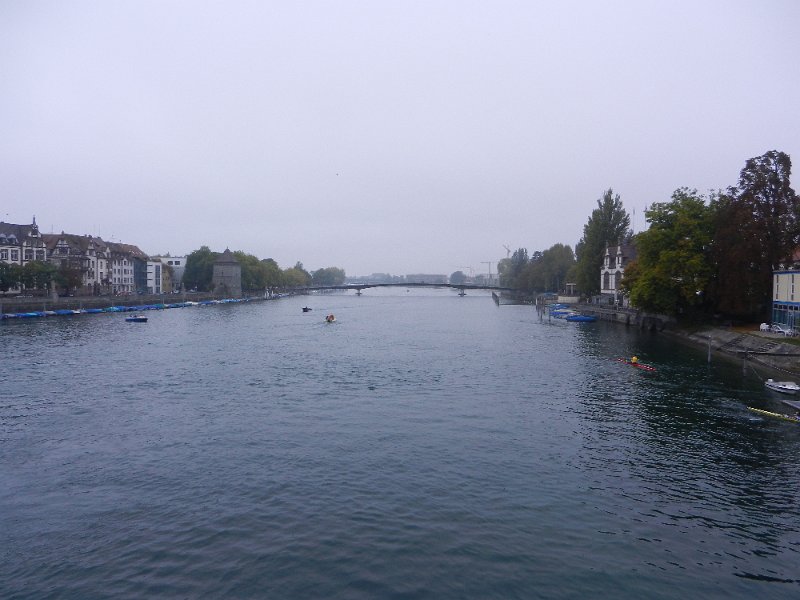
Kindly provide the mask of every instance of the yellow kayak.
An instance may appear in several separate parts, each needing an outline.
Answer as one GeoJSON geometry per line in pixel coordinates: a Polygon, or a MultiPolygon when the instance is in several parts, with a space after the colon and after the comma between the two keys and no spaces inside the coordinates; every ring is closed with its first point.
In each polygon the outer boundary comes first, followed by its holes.
{"type": "Polygon", "coordinates": [[[790,415],[782,414],[751,407],[748,407],[748,410],[764,415],[773,417],[793,422],[800,424],[800,418],[790,415]]]}

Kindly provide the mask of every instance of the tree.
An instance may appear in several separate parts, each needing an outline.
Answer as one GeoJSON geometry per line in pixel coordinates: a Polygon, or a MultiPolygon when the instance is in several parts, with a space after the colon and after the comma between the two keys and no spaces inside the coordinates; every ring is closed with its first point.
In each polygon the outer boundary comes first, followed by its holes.
{"type": "Polygon", "coordinates": [[[559,292],[566,282],[567,276],[575,264],[575,259],[572,249],[568,246],[559,243],[542,252],[535,252],[518,279],[518,287],[532,292],[543,291],[559,292]]]}
{"type": "Polygon", "coordinates": [[[287,269],[283,272],[283,279],[285,287],[304,287],[310,285],[311,281],[311,276],[303,267],[302,262],[298,261],[294,267],[287,269]]]}
{"type": "Polygon", "coordinates": [[[329,267],[325,268],[319,269],[312,274],[312,282],[314,285],[327,286],[339,285],[343,284],[346,278],[345,271],[342,269],[335,267],[329,267]]]}
{"type": "Polygon", "coordinates": [[[275,259],[269,258],[261,261],[264,266],[265,279],[266,287],[271,288],[277,288],[283,286],[283,273],[275,259]]]}
{"type": "Polygon", "coordinates": [[[242,290],[247,291],[264,290],[267,286],[267,272],[266,267],[256,256],[240,251],[235,251],[234,254],[241,267],[241,280],[242,290]]]}
{"type": "Polygon", "coordinates": [[[62,288],[64,294],[68,294],[76,289],[81,287],[83,283],[83,273],[81,269],[70,265],[66,262],[62,262],[53,275],[52,280],[58,287],[62,288]]]}
{"type": "Polygon", "coordinates": [[[194,251],[187,256],[186,265],[182,280],[184,289],[204,291],[210,291],[212,286],[213,274],[213,266],[220,254],[212,252],[207,246],[203,246],[199,249],[194,251]]]}
{"type": "Polygon", "coordinates": [[[655,203],[645,214],[650,225],[648,230],[639,234],[634,238],[638,256],[625,270],[622,287],[630,296],[631,304],[637,307],[664,314],[689,316],[702,310],[708,287],[713,271],[709,256],[713,230],[713,210],[696,190],[682,188],[675,191],[669,203],[655,203]]]}
{"type": "Polygon", "coordinates": [[[19,288],[21,279],[21,266],[17,264],[12,264],[0,262],[0,291],[2,291],[4,295],[10,289],[19,288]]]}
{"type": "Polygon", "coordinates": [[[588,295],[600,293],[600,274],[605,250],[607,246],[620,244],[629,236],[630,218],[623,208],[619,195],[614,195],[612,189],[607,189],[602,198],[597,200],[598,208],[593,210],[587,223],[584,227],[583,236],[576,246],[577,261],[576,274],[578,289],[583,293],[588,295]]]}
{"type": "Polygon", "coordinates": [[[454,272],[450,275],[449,280],[450,284],[457,285],[463,284],[467,281],[467,277],[461,270],[454,272]]]}
{"type": "Polygon", "coordinates": [[[498,278],[499,284],[502,286],[511,286],[511,278],[510,274],[511,270],[511,259],[509,257],[500,259],[497,264],[498,278]]]}
{"type": "Polygon", "coordinates": [[[713,255],[717,270],[714,291],[717,309],[722,312],[734,316],[763,319],[769,316],[772,282],[772,271],[789,262],[800,241],[800,199],[790,185],[791,159],[785,153],[773,150],[747,161],[740,174],[738,186],[731,188],[715,202],[715,229],[713,255]]]}

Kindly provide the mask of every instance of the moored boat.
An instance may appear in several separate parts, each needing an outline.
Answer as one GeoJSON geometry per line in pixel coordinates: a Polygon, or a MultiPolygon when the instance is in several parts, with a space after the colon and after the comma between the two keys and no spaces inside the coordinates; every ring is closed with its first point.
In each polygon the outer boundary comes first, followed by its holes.
{"type": "Polygon", "coordinates": [[[143,315],[132,315],[130,316],[125,317],[125,321],[128,322],[135,322],[140,323],[147,322],[149,318],[143,315]]]}
{"type": "Polygon", "coordinates": [[[777,392],[794,395],[800,390],[800,386],[796,382],[790,381],[775,381],[770,378],[765,381],[765,385],[767,388],[777,392]]]}
{"type": "Polygon", "coordinates": [[[566,315],[565,319],[566,321],[575,322],[594,322],[598,319],[595,316],[589,315],[576,314],[566,315]]]}

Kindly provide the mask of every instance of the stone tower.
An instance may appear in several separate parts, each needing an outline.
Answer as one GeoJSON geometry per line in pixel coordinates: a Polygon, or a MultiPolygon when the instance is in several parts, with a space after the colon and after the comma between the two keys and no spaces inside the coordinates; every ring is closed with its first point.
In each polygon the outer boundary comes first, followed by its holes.
{"type": "Polygon", "coordinates": [[[213,273],[212,282],[214,286],[215,295],[219,297],[238,298],[242,297],[241,272],[241,266],[233,254],[227,248],[215,262],[213,266],[213,273]]]}

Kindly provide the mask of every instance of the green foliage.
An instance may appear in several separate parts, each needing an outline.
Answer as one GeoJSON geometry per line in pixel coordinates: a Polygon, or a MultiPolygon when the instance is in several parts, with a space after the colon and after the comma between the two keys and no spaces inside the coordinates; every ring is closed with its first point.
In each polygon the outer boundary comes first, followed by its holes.
{"type": "Polygon", "coordinates": [[[211,291],[213,275],[213,265],[220,254],[212,252],[207,246],[202,246],[200,249],[196,250],[188,255],[182,281],[184,288],[189,290],[194,289],[201,291],[211,291]]]}
{"type": "Polygon", "coordinates": [[[583,236],[576,246],[577,261],[576,274],[576,282],[580,291],[588,295],[599,293],[600,289],[600,274],[605,250],[607,246],[620,244],[629,236],[630,218],[623,208],[619,195],[614,195],[612,189],[607,189],[602,198],[597,200],[598,208],[594,209],[584,229],[583,236]]]}
{"type": "Polygon", "coordinates": [[[335,285],[340,285],[344,283],[346,278],[345,271],[342,269],[334,267],[325,268],[319,269],[312,274],[312,283],[315,285],[326,285],[330,286],[335,285]]]}
{"type": "Polygon", "coordinates": [[[667,203],[655,203],[645,214],[650,226],[648,230],[635,236],[637,259],[626,267],[622,287],[630,296],[631,303],[636,307],[655,312],[676,315],[687,315],[702,310],[713,271],[709,259],[714,219],[713,210],[696,190],[681,188],[673,193],[672,200],[667,203]]]}
{"type": "Polygon", "coordinates": [[[60,287],[64,293],[68,293],[81,287],[83,283],[83,274],[80,268],[72,266],[63,261],[52,276],[52,279],[56,286],[60,287]]]}
{"type": "Polygon", "coordinates": [[[519,287],[521,274],[528,264],[529,260],[527,248],[519,248],[512,254],[510,258],[502,259],[498,264],[498,274],[501,285],[515,288],[519,287]]]}
{"type": "Polygon", "coordinates": [[[560,292],[566,282],[568,274],[574,267],[575,259],[572,249],[568,246],[559,243],[542,252],[535,252],[517,279],[515,287],[532,292],[560,292]]]}
{"type": "Polygon", "coordinates": [[[21,266],[17,264],[12,264],[0,262],[0,290],[5,294],[10,289],[15,289],[20,285],[21,277],[21,266]]]}
{"type": "MultiPolygon", "coordinates": [[[[28,290],[43,290],[52,286],[53,279],[57,272],[55,265],[37,260],[35,260],[25,264],[20,271],[19,278],[20,283],[28,290]]],[[[69,283],[73,283],[72,288],[79,288],[83,283],[83,272],[79,269],[74,269],[75,273],[70,272],[73,277],[69,283]]],[[[57,274],[60,275],[60,268],[57,274]]]]}
{"type": "Polygon", "coordinates": [[[454,272],[450,275],[449,280],[450,284],[457,285],[463,284],[467,281],[467,277],[461,270],[454,272]]]}
{"type": "Polygon", "coordinates": [[[790,185],[791,158],[783,152],[771,151],[747,161],[740,175],[739,183],[715,201],[715,242],[713,256],[718,271],[713,290],[718,311],[732,316],[763,319],[768,318],[771,304],[772,271],[789,262],[800,240],[800,199],[790,185]]]}
{"type": "Polygon", "coordinates": [[[309,286],[311,283],[311,276],[303,267],[303,263],[298,261],[294,267],[284,270],[283,275],[284,286],[288,288],[309,286]]]}
{"type": "Polygon", "coordinates": [[[265,276],[265,284],[267,288],[277,288],[283,286],[283,273],[276,261],[271,258],[261,260],[263,265],[265,276]]]}
{"type": "Polygon", "coordinates": [[[502,286],[512,287],[511,284],[511,268],[512,264],[510,258],[504,258],[499,261],[497,265],[498,277],[499,284],[502,286]]]}
{"type": "Polygon", "coordinates": [[[267,277],[268,273],[266,265],[255,256],[250,254],[247,254],[242,251],[236,251],[233,253],[241,267],[241,282],[243,291],[251,291],[264,290],[267,286],[267,277]]]}

